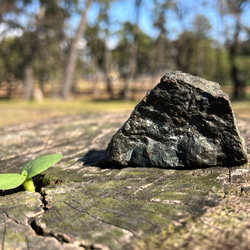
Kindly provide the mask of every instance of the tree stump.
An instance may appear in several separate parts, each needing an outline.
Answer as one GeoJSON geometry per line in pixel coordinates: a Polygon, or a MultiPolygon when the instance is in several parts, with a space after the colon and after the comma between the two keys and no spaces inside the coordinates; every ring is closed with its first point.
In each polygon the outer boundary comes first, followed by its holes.
{"type": "MultiPolygon", "coordinates": [[[[112,136],[128,117],[130,113],[104,113],[100,114],[86,114],[62,117],[10,126],[0,129],[0,166],[1,172],[14,172],[19,173],[23,165],[30,160],[39,156],[52,153],[61,153],[65,156],[59,163],[47,170],[35,180],[38,192],[34,193],[25,192],[20,188],[8,193],[3,191],[0,200],[0,249],[182,249],[216,249],[248,249],[250,242],[249,234],[250,230],[249,175],[249,166],[245,165],[233,170],[231,174],[231,182],[229,182],[229,172],[227,167],[220,167],[186,170],[165,169],[142,167],[135,167],[115,168],[110,166],[100,167],[96,163],[103,155],[109,141],[112,136]]],[[[238,118],[238,126],[245,141],[248,152],[250,152],[250,118],[238,118]]]]}

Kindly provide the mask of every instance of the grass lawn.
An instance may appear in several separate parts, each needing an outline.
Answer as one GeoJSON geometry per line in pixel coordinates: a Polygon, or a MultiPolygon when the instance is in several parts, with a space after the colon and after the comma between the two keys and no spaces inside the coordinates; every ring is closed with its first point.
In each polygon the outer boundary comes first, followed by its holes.
{"type": "MultiPolygon", "coordinates": [[[[6,126],[12,124],[28,121],[31,121],[49,118],[51,117],[60,116],[71,114],[87,113],[96,112],[117,112],[132,111],[136,105],[139,101],[128,102],[124,101],[104,101],[82,100],[75,100],[66,102],[58,100],[53,100],[49,99],[41,103],[29,102],[25,102],[21,100],[0,100],[0,112],[1,116],[0,123],[0,127],[6,126]]],[[[232,102],[233,109],[237,115],[242,116],[250,116],[250,101],[244,102],[232,102]]]]}
{"type": "Polygon", "coordinates": [[[233,111],[238,115],[241,116],[250,117],[250,101],[234,101],[236,102],[232,102],[233,111]]]}
{"type": "Polygon", "coordinates": [[[32,121],[42,119],[58,116],[62,116],[70,114],[88,113],[99,112],[117,112],[132,111],[138,101],[129,102],[123,101],[104,101],[82,100],[64,101],[48,99],[41,103],[30,102],[26,102],[21,100],[1,100],[0,103],[0,127],[6,126],[12,124],[28,121],[32,121]]]}

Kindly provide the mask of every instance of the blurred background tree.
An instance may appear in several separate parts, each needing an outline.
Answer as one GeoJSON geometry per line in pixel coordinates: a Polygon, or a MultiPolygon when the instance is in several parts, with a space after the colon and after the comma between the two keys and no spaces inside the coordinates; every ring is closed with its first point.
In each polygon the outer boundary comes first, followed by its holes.
{"type": "Polygon", "coordinates": [[[226,26],[225,29],[226,47],[228,51],[231,75],[232,80],[234,85],[233,98],[236,99],[241,99],[245,97],[246,80],[247,80],[245,73],[244,67],[240,67],[239,59],[242,60],[244,58],[240,58],[239,50],[242,42],[239,36],[242,29],[244,29],[248,32],[248,36],[250,31],[249,27],[245,27],[242,21],[242,15],[245,9],[249,7],[249,0],[220,0],[221,8],[220,6],[222,18],[227,14],[233,18],[232,22],[230,26],[226,26]]]}
{"type": "Polygon", "coordinates": [[[237,99],[247,98],[247,90],[249,85],[250,45],[250,0],[199,0],[195,1],[173,0],[151,0],[147,1],[135,0],[127,1],[115,0],[1,0],[0,8],[0,98],[22,98],[26,100],[36,99],[37,92],[41,96],[66,99],[81,97],[86,98],[131,99],[140,97],[142,93],[152,87],[165,71],[179,70],[206,78],[215,81],[232,88],[232,98],[237,99]]]}

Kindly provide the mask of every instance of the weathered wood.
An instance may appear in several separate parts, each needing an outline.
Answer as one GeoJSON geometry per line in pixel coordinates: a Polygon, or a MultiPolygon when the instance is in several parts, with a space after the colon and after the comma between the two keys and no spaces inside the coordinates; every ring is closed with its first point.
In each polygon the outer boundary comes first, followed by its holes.
{"type": "MultiPolygon", "coordinates": [[[[153,168],[124,168],[118,169],[107,166],[101,169],[95,162],[103,156],[107,144],[114,133],[128,117],[130,113],[88,114],[64,117],[11,126],[0,129],[0,166],[1,172],[18,172],[26,162],[38,156],[53,153],[62,153],[65,158],[36,179],[37,189],[41,192],[33,193],[26,192],[19,188],[13,193],[0,196],[0,249],[49,249],[195,249],[248,249],[250,243],[249,232],[250,225],[249,182],[250,176],[248,166],[242,166],[232,171],[231,184],[229,180],[229,172],[227,168],[218,168],[187,170],[173,170],[153,168]],[[40,181],[47,185],[40,190],[40,181]]],[[[238,118],[238,126],[245,140],[248,152],[250,152],[250,118],[238,118]]]]}

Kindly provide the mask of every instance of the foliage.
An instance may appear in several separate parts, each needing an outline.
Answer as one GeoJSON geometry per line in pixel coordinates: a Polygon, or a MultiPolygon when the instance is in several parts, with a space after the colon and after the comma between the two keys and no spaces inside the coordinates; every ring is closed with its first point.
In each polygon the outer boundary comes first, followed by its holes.
{"type": "MultiPolygon", "coordinates": [[[[129,22],[125,22],[123,27],[119,32],[119,36],[120,38],[117,46],[113,51],[113,63],[118,65],[121,72],[125,77],[128,71],[126,68],[127,68],[129,63],[129,49],[132,45],[133,41],[132,36],[133,38],[133,26],[134,25],[129,22]],[[125,51],[126,53],[123,52],[125,51]]],[[[139,28],[138,37],[138,42],[137,63],[138,67],[137,72],[138,74],[146,72],[149,70],[151,53],[151,50],[153,46],[153,42],[150,36],[149,36],[140,29],[139,28]]]]}
{"type": "Polygon", "coordinates": [[[21,79],[23,74],[23,65],[26,57],[21,40],[18,38],[7,38],[9,37],[5,38],[1,41],[0,52],[0,68],[1,66],[0,78],[3,82],[3,80],[8,81],[8,78],[12,75],[10,74],[14,74],[16,79],[21,79]]]}
{"type": "Polygon", "coordinates": [[[59,154],[49,154],[51,155],[47,155],[39,157],[29,162],[22,168],[21,173],[22,174],[7,173],[9,174],[0,174],[0,189],[3,190],[13,189],[23,184],[24,188],[28,191],[35,192],[35,188],[34,185],[32,178],[33,177],[47,169],[62,159],[63,155],[59,154]]]}
{"type": "MultiPolygon", "coordinates": [[[[248,66],[250,59],[249,47],[250,41],[246,35],[249,31],[249,27],[242,21],[250,2],[245,0],[235,5],[233,1],[225,0],[217,0],[213,3],[205,1],[198,8],[192,8],[191,1],[153,0],[143,2],[134,0],[130,4],[134,9],[126,20],[124,8],[124,18],[117,17],[115,6],[127,6],[120,0],[96,0],[91,8],[91,13],[88,17],[88,25],[79,47],[77,70],[76,75],[82,78],[87,76],[92,79],[98,79],[97,75],[101,72],[102,78],[106,82],[108,91],[113,92],[113,83],[110,77],[114,70],[118,72],[121,80],[126,80],[130,73],[134,76],[147,75],[157,75],[167,70],[180,70],[226,84],[235,84],[235,80],[248,84],[249,74],[248,66]],[[143,26],[144,12],[150,12],[152,32],[148,33],[143,26]],[[206,13],[211,13],[215,15],[218,20],[218,27],[215,27],[211,19],[206,13]],[[232,78],[232,67],[236,68],[237,74],[232,78]],[[135,64],[132,68],[131,64],[135,64]]],[[[40,0],[36,2],[38,8],[34,8],[34,2],[29,0],[14,0],[1,2],[0,25],[5,28],[1,31],[0,48],[0,91],[2,82],[10,84],[10,79],[21,80],[25,83],[25,67],[31,66],[34,78],[32,82],[37,82],[42,91],[44,91],[44,84],[51,80],[56,81],[58,85],[49,87],[60,91],[67,61],[70,53],[70,45],[77,29],[70,26],[84,9],[87,1],[52,0],[40,0]],[[19,31],[19,36],[8,36],[11,31],[19,31]]]]}

